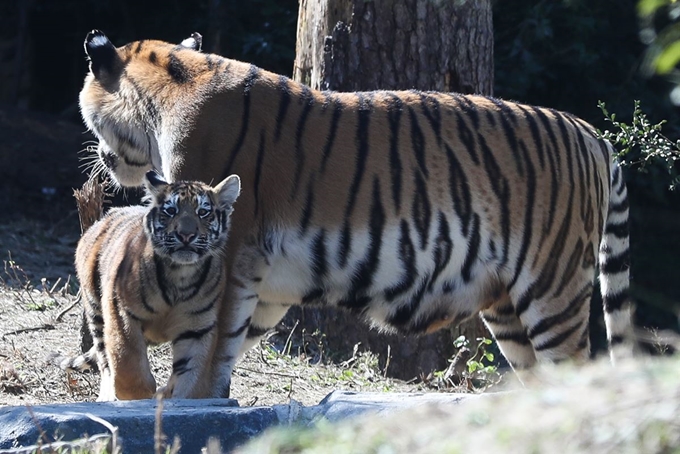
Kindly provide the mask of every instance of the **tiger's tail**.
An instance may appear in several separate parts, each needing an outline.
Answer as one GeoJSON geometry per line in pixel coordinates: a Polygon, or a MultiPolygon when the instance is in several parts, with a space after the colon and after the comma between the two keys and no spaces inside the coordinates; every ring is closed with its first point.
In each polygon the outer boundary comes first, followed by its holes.
{"type": "Polygon", "coordinates": [[[66,371],[80,371],[91,370],[95,371],[98,370],[96,348],[94,345],[90,350],[80,355],[74,357],[64,356],[59,353],[52,353],[48,358],[48,362],[57,366],[66,371]]]}
{"type": "Polygon", "coordinates": [[[629,294],[629,276],[630,258],[629,235],[629,206],[626,187],[622,170],[618,162],[614,160],[610,168],[611,188],[604,232],[599,250],[599,277],[609,349],[612,363],[624,356],[631,356],[633,347],[631,313],[633,308],[633,304],[629,294]]]}

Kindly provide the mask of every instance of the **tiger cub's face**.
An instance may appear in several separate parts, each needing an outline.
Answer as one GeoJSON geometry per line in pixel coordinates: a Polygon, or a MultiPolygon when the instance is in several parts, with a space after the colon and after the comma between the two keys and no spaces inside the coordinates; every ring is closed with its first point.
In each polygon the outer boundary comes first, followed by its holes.
{"type": "Polygon", "coordinates": [[[211,255],[219,255],[224,249],[228,236],[230,215],[233,210],[233,205],[240,192],[240,181],[238,176],[232,175],[213,188],[197,181],[168,183],[151,170],[146,176],[146,186],[151,198],[151,208],[145,218],[145,230],[152,243],[154,251],[162,257],[166,257],[179,264],[193,264],[211,255]]]}

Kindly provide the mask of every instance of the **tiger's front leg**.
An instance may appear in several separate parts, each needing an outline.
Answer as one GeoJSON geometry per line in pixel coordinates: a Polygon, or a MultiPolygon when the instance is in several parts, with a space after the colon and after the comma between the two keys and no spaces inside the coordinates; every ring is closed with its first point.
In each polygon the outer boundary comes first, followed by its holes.
{"type": "Polygon", "coordinates": [[[123,400],[142,399],[151,398],[156,390],[156,383],[151,371],[147,353],[147,345],[143,335],[141,324],[127,314],[125,310],[119,310],[113,298],[105,298],[110,300],[108,309],[105,302],[104,313],[116,314],[110,317],[105,316],[104,341],[110,372],[108,376],[103,375],[102,380],[106,379],[112,381],[116,399],[123,400]]]}

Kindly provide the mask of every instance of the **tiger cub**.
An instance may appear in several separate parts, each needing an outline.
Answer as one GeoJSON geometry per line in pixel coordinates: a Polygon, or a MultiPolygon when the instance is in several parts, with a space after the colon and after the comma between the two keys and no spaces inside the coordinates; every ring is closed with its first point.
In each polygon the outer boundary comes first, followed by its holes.
{"type": "Polygon", "coordinates": [[[173,357],[172,374],[166,387],[161,391],[165,397],[184,398],[209,397],[211,386],[209,378],[217,339],[216,326],[220,302],[224,295],[226,281],[222,257],[228,236],[232,207],[240,192],[240,178],[233,174],[213,188],[200,182],[186,181],[167,183],[151,170],[145,177],[150,205],[113,209],[84,233],[77,247],[75,262],[94,345],[90,351],[76,358],[57,358],[53,360],[64,369],[85,369],[94,365],[95,360],[101,375],[101,384],[98,401],[151,398],[156,390],[156,382],[151,372],[147,355],[147,343],[172,342],[173,357]]]}
{"type": "Polygon", "coordinates": [[[611,144],[601,138],[590,124],[565,112],[488,97],[437,92],[404,91],[322,92],[250,64],[200,52],[202,39],[198,33],[177,44],[148,39],[117,47],[100,31],[92,31],[84,42],[91,66],[79,98],[83,120],[98,139],[99,166],[122,186],[139,186],[147,169],[158,168],[169,179],[219,180],[235,172],[246,189],[233,216],[225,263],[228,287],[219,321],[214,394],[227,395],[234,365],[242,353],[280,320],[291,305],[327,305],[345,308],[383,328],[410,334],[424,334],[480,314],[513,367],[529,367],[538,362],[588,359],[590,302],[598,266],[609,342],[618,357],[628,353],[630,330],[628,202],[624,177],[611,144]]]}

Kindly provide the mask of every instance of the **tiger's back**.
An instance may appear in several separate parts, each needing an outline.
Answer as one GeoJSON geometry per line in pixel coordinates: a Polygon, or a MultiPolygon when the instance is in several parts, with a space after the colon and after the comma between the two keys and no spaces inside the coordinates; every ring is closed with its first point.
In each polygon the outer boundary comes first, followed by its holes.
{"type": "Polygon", "coordinates": [[[208,181],[236,171],[243,179],[244,192],[234,217],[227,264],[229,280],[220,344],[222,386],[226,386],[236,357],[268,329],[274,326],[291,304],[329,304],[342,306],[369,318],[379,325],[409,333],[424,333],[481,313],[511,364],[528,367],[537,361],[588,357],[588,307],[596,266],[599,262],[609,339],[614,344],[621,341],[629,327],[627,199],[625,184],[610,145],[598,138],[593,127],[568,113],[485,97],[412,91],[338,93],[318,91],[251,65],[200,52],[196,35],[179,45],[144,40],[116,49],[99,31],[87,36],[86,49],[93,62],[80,98],[84,120],[98,137],[101,162],[120,184],[135,186],[146,168],[159,168],[171,179],[196,178],[208,181]],[[121,117],[130,120],[122,130],[118,125],[121,117]]]}

